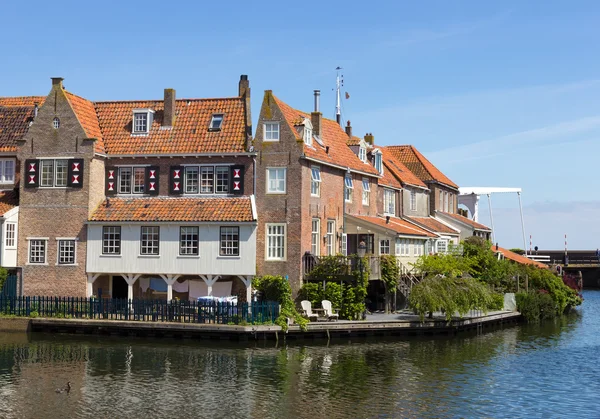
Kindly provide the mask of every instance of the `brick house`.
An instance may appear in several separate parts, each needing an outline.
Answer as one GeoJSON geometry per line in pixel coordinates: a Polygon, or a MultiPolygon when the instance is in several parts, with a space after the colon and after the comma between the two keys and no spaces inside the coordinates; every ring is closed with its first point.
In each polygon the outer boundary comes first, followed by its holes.
{"type": "MultiPolygon", "coordinates": [[[[295,293],[301,287],[304,273],[303,260],[308,255],[312,258],[327,255],[351,255],[356,253],[359,242],[365,242],[374,263],[381,254],[401,254],[408,257],[408,242],[413,240],[423,244],[436,235],[402,218],[402,185],[391,172],[385,170],[381,150],[372,146],[372,136],[361,139],[353,136],[350,124],[344,129],[335,121],[323,118],[319,108],[319,91],[315,91],[315,109],[309,113],[292,108],[267,90],[264,96],[254,140],[257,155],[257,209],[259,216],[257,239],[257,274],[286,274],[295,293]]],[[[371,279],[379,280],[378,263],[371,266],[371,279]]]]}
{"type": "Polygon", "coordinates": [[[256,213],[253,176],[255,153],[251,152],[250,88],[247,76],[241,76],[237,97],[214,99],[176,99],[175,89],[165,89],[163,100],[141,101],[92,102],[66,91],[61,78],[52,78],[52,87],[27,132],[18,142],[17,157],[23,167],[20,185],[18,240],[18,264],[22,269],[24,295],[82,296],[102,293],[113,297],[190,298],[210,294],[239,295],[246,299],[255,270],[256,213]]]}

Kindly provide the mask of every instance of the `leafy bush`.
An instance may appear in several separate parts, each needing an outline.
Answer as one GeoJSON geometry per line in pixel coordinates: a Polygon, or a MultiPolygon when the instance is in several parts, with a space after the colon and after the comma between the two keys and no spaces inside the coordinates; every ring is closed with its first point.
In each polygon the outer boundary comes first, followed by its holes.
{"type": "Polygon", "coordinates": [[[333,282],[328,282],[325,284],[325,288],[322,292],[322,299],[331,301],[333,308],[339,310],[343,304],[343,288],[340,284],[333,282]]]}
{"type": "Polygon", "coordinates": [[[491,293],[492,303],[490,307],[489,306],[490,310],[503,310],[504,306],[504,294],[494,293],[492,295],[491,293]]]}
{"type": "Polygon", "coordinates": [[[516,294],[517,309],[525,318],[529,322],[536,322],[540,320],[554,318],[557,314],[556,304],[550,295],[545,292],[534,291],[534,292],[516,294]]]}
{"type": "Polygon", "coordinates": [[[304,283],[300,290],[298,295],[300,300],[306,300],[310,301],[313,307],[319,307],[323,298],[322,299],[323,289],[321,283],[308,282],[304,283]]]}
{"type": "Polygon", "coordinates": [[[425,279],[418,284],[414,286],[409,297],[409,304],[420,316],[422,322],[427,312],[431,318],[434,311],[443,311],[449,322],[457,311],[461,317],[470,310],[475,309],[479,309],[487,312],[492,308],[494,303],[491,292],[487,286],[472,278],[449,278],[439,275],[425,279]]]}
{"type": "Polygon", "coordinates": [[[300,326],[301,330],[305,331],[308,320],[304,319],[296,309],[292,296],[292,291],[288,281],[283,276],[277,276],[265,275],[267,276],[257,277],[253,283],[254,287],[263,294],[264,298],[269,301],[277,301],[281,304],[280,316],[275,320],[275,324],[279,325],[286,332],[288,328],[287,318],[291,318],[300,326]]]}
{"type": "Polygon", "coordinates": [[[39,317],[39,313],[38,312],[34,310],[35,311],[31,311],[29,317],[34,318],[35,318],[39,317]]]}

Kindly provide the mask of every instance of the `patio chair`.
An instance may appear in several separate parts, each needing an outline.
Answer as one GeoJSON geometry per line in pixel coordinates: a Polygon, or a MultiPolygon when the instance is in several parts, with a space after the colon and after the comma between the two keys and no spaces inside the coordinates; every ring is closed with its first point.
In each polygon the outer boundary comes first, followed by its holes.
{"type": "Polygon", "coordinates": [[[332,307],[332,303],[328,300],[323,300],[322,303],[322,307],[325,313],[325,316],[330,320],[332,319],[337,320],[339,319],[339,315],[337,312],[340,310],[333,310],[332,307]]]}
{"type": "Polygon", "coordinates": [[[307,300],[302,300],[301,303],[302,311],[302,315],[310,320],[317,320],[318,318],[318,314],[312,312],[311,303],[311,302],[307,300]]]}

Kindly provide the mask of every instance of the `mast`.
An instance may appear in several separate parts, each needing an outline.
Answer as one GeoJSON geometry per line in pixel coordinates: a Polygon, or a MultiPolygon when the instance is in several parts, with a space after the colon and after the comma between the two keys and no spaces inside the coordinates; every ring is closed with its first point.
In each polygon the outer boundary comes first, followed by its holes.
{"type": "Polygon", "coordinates": [[[337,73],[336,80],[336,112],[335,117],[336,115],[336,121],[340,126],[342,125],[341,118],[341,86],[343,86],[343,75],[340,75],[340,71],[342,68],[338,66],[336,69],[337,73]]]}

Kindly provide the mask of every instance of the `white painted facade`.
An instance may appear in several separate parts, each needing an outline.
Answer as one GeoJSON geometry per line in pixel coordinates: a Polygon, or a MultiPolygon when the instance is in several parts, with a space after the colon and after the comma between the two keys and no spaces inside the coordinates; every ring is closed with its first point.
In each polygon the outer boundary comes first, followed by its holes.
{"type": "Polygon", "coordinates": [[[13,268],[17,267],[18,220],[19,212],[19,207],[16,207],[4,213],[1,228],[2,239],[0,242],[0,266],[7,268],[13,268]],[[11,233],[9,236],[9,229],[11,233]]]}
{"type": "Polygon", "coordinates": [[[256,223],[98,223],[88,224],[87,257],[87,272],[97,274],[126,274],[137,275],[141,274],[172,275],[217,275],[221,276],[232,275],[254,276],[256,272],[256,223]],[[239,256],[220,256],[220,226],[239,226],[239,256]],[[199,256],[180,255],[180,226],[199,226],[199,256]],[[141,255],[141,226],[160,226],[160,243],[158,255],[141,255]],[[103,226],[121,226],[121,250],[119,255],[102,255],[103,241],[102,234],[103,226]]]}

